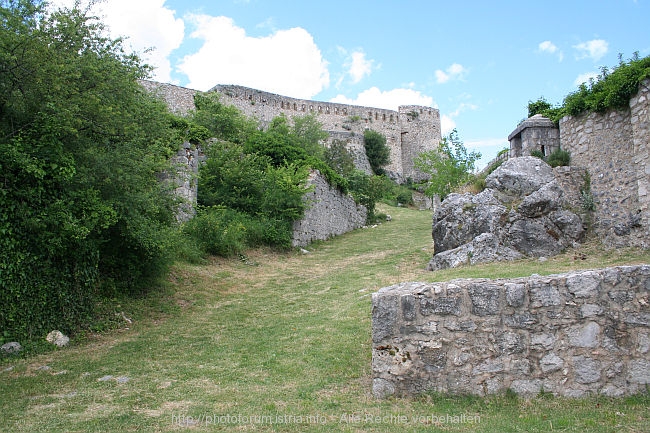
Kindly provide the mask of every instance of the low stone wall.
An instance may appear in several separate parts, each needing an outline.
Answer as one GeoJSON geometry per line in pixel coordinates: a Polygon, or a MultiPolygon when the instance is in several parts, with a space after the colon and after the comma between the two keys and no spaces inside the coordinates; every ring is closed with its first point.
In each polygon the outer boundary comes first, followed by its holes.
{"type": "Polygon", "coordinates": [[[331,187],[319,172],[315,170],[310,174],[309,181],[314,187],[313,191],[305,195],[302,199],[309,202],[309,206],[302,220],[294,222],[292,246],[305,246],[316,240],[325,240],[361,227],[366,223],[367,211],[365,207],[356,204],[351,196],[342,194],[338,189],[331,187]]]}
{"type": "Polygon", "coordinates": [[[510,390],[529,396],[543,391],[567,397],[579,397],[591,394],[611,396],[629,395],[645,391],[650,381],[650,264],[566,273],[561,275],[535,276],[506,280],[456,280],[444,283],[404,283],[382,289],[372,297],[372,348],[373,394],[380,398],[392,395],[410,395],[428,391],[458,394],[486,395],[510,390]]]}

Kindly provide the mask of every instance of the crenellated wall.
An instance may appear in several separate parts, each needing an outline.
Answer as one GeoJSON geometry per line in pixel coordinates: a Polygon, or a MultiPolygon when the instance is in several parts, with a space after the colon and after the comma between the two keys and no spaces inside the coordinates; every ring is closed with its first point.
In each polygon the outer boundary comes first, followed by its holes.
{"type": "Polygon", "coordinates": [[[342,133],[348,133],[353,137],[350,141],[358,147],[358,143],[363,144],[363,134],[366,129],[372,129],[385,135],[390,152],[390,164],[384,168],[395,180],[404,181],[408,178],[419,180],[423,177],[414,167],[413,161],[420,152],[436,149],[441,139],[440,120],[439,110],[429,107],[409,105],[399,107],[398,111],[345,104],[297,99],[236,85],[218,85],[210,90],[220,93],[224,98],[222,102],[233,105],[249,116],[257,118],[263,125],[282,113],[289,118],[309,114],[315,114],[325,130],[333,136],[342,133]]]}
{"type": "MultiPolygon", "coordinates": [[[[419,181],[424,176],[414,168],[413,161],[421,151],[436,150],[441,138],[440,117],[438,109],[421,106],[400,106],[398,111],[345,104],[298,99],[235,85],[217,85],[209,91],[222,94],[222,102],[237,107],[246,115],[258,119],[262,126],[266,126],[274,118],[283,113],[289,118],[315,113],[324,130],[330,134],[329,144],[334,139],[342,139],[354,155],[357,168],[370,172],[363,143],[363,134],[366,129],[372,129],[385,135],[390,152],[390,162],[385,168],[390,177],[402,183],[409,178],[419,181]]],[[[141,81],[144,87],[167,102],[171,110],[184,115],[194,108],[193,98],[196,91],[173,85],[148,81],[141,81]]]]}
{"type": "Polygon", "coordinates": [[[567,274],[496,280],[480,279],[455,280],[442,283],[404,283],[381,289],[372,297],[372,359],[373,393],[380,398],[392,395],[411,395],[429,391],[457,394],[487,395],[511,390],[530,397],[542,391],[568,397],[591,395],[622,396],[645,391],[650,382],[650,265],[639,265],[571,272],[567,274]]]}

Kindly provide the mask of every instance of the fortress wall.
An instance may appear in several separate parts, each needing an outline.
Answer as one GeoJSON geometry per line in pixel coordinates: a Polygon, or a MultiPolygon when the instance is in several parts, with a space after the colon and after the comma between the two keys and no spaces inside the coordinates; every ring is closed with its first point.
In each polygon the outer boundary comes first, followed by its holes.
{"type": "Polygon", "coordinates": [[[219,85],[210,90],[218,92],[223,96],[222,102],[233,105],[249,116],[259,119],[262,124],[267,124],[276,116],[283,114],[289,118],[311,114],[316,115],[324,130],[330,133],[348,132],[360,138],[350,141],[363,144],[363,134],[366,129],[372,129],[383,134],[386,138],[390,153],[391,162],[384,168],[388,171],[397,174],[401,177],[403,173],[401,133],[402,124],[399,112],[391,110],[336,103],[313,101],[293,98],[235,85],[219,85]]]}
{"type": "Polygon", "coordinates": [[[316,169],[309,175],[309,184],[313,186],[314,190],[303,197],[304,201],[308,202],[308,207],[302,220],[293,222],[292,246],[305,246],[316,240],[326,240],[332,237],[363,227],[366,221],[367,210],[364,206],[356,204],[351,196],[342,194],[339,190],[330,186],[327,181],[316,169]]]}
{"type": "MultiPolygon", "coordinates": [[[[385,135],[390,152],[390,163],[384,168],[394,179],[403,181],[409,177],[418,176],[413,167],[413,159],[422,151],[436,149],[441,139],[439,110],[430,107],[416,106],[401,106],[398,111],[354,105],[298,99],[236,85],[218,85],[210,90],[222,94],[222,103],[238,107],[245,115],[257,118],[264,127],[276,116],[283,114],[290,118],[314,113],[330,135],[330,140],[344,136],[344,141],[349,144],[349,149],[355,156],[357,167],[369,173],[370,171],[363,145],[363,134],[366,129],[371,129],[385,135]]],[[[194,108],[193,97],[197,91],[173,85],[148,81],[141,81],[143,86],[166,101],[172,111],[181,114],[186,114],[194,108]]]]}
{"type": "Polygon", "coordinates": [[[403,283],[380,290],[372,296],[372,359],[373,393],[379,398],[394,395],[410,395],[431,391],[444,393],[486,395],[512,390],[519,394],[533,396],[543,391],[567,397],[591,395],[620,396],[644,392],[650,383],[650,265],[636,265],[550,275],[497,280],[467,279],[436,283],[403,283]]]}
{"type": "Polygon", "coordinates": [[[569,151],[571,155],[571,164],[587,168],[590,174],[592,192],[595,202],[595,230],[602,237],[606,244],[614,246],[632,245],[648,247],[647,241],[650,233],[649,196],[650,157],[648,150],[650,139],[649,99],[650,95],[650,79],[641,85],[638,94],[630,100],[630,108],[622,111],[612,110],[605,113],[591,113],[580,116],[567,116],[560,121],[560,139],[562,149],[569,151]]]}
{"type": "Polygon", "coordinates": [[[420,106],[408,105],[399,107],[401,130],[402,169],[404,178],[411,178],[415,181],[421,181],[427,177],[414,168],[414,161],[420,153],[437,149],[441,140],[440,117],[438,110],[420,106]]]}

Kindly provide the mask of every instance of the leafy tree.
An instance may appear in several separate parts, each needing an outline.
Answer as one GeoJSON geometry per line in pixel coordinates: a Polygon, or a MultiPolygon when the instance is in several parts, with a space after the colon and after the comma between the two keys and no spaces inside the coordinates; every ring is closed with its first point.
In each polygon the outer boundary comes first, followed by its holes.
{"type": "Polygon", "coordinates": [[[366,207],[367,211],[367,223],[374,223],[376,218],[376,202],[382,198],[387,191],[386,176],[371,175],[371,176],[360,170],[355,170],[348,176],[350,192],[356,202],[366,207]]]}
{"type": "Polygon", "coordinates": [[[537,101],[529,101],[528,106],[528,117],[531,117],[537,114],[542,114],[546,111],[552,108],[552,106],[544,97],[540,97],[537,101]]]}
{"type": "Polygon", "coordinates": [[[173,119],[163,104],[151,98],[137,82],[150,72],[135,56],[124,52],[121,41],[103,38],[101,23],[77,8],[48,14],[39,0],[0,0],[0,176],[0,305],[0,325],[7,337],[24,338],[40,336],[55,328],[70,332],[90,322],[98,289],[128,292],[142,291],[165,272],[168,263],[168,235],[174,230],[174,203],[167,186],[159,181],[160,173],[170,169],[169,158],[175,150],[173,119]]]}
{"type": "Polygon", "coordinates": [[[475,168],[475,162],[482,157],[480,153],[474,151],[468,152],[459,138],[456,128],[449,135],[444,137],[440,143],[437,150],[422,153],[415,159],[415,166],[423,172],[431,177],[424,192],[430,196],[439,195],[442,200],[453,191],[454,188],[467,182],[475,168]]]}
{"type": "Polygon", "coordinates": [[[355,166],[353,157],[347,149],[345,142],[338,140],[334,140],[331,144],[325,151],[324,158],[328,165],[330,165],[336,172],[342,176],[347,177],[355,170],[355,166]]]}
{"type": "MultiPolygon", "coordinates": [[[[257,128],[255,121],[246,117],[240,110],[233,106],[227,106],[220,102],[220,95],[216,93],[201,93],[197,92],[194,97],[194,101],[196,109],[191,113],[190,118],[193,124],[203,128],[209,132],[211,137],[235,143],[243,143],[257,128]]],[[[205,133],[200,137],[205,139],[205,133]]]]}
{"type": "Polygon", "coordinates": [[[307,154],[322,160],[324,160],[325,148],[322,142],[330,136],[322,129],[322,125],[314,114],[309,114],[304,116],[297,116],[292,118],[293,122],[293,126],[291,129],[291,134],[295,141],[295,144],[305,150],[307,154]]]}
{"type": "Polygon", "coordinates": [[[249,136],[245,144],[244,149],[246,153],[255,153],[268,156],[271,160],[272,164],[277,167],[289,162],[300,161],[305,161],[309,156],[306,150],[296,144],[295,136],[293,136],[286,116],[278,116],[271,121],[267,131],[257,131],[249,136]]]}
{"type": "Polygon", "coordinates": [[[384,172],[383,167],[390,163],[390,150],[386,143],[386,137],[382,134],[373,130],[368,129],[364,131],[364,143],[366,152],[371,168],[375,174],[380,175],[384,172]]]}

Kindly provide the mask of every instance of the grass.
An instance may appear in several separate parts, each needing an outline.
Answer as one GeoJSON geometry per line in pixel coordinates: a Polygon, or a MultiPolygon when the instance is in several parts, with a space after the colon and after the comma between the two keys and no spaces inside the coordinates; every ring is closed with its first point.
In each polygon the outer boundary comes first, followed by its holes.
{"type": "Polygon", "coordinates": [[[123,431],[167,432],[180,431],[347,431],[449,431],[468,432],[562,431],[639,432],[650,430],[650,399],[647,395],[616,399],[596,397],[572,401],[545,395],[527,401],[508,394],[489,397],[426,395],[409,398],[373,399],[371,392],[370,294],[382,287],[410,280],[431,281],[472,277],[509,277],[562,272],[566,270],[650,261],[648,253],[632,250],[601,251],[595,244],[541,262],[534,260],[469,267],[433,273],[423,270],[432,254],[430,213],[383,207],[380,211],[391,214],[393,221],[371,228],[363,229],[309,247],[310,254],[295,252],[279,254],[264,250],[251,251],[244,259],[212,259],[205,265],[178,264],[171,274],[163,302],[153,298],[147,311],[142,301],[121,307],[128,318],[137,318],[132,324],[125,321],[121,329],[83,338],[66,348],[26,358],[6,358],[0,361],[0,399],[3,415],[2,431],[63,431],[78,432],[123,431]]]}

